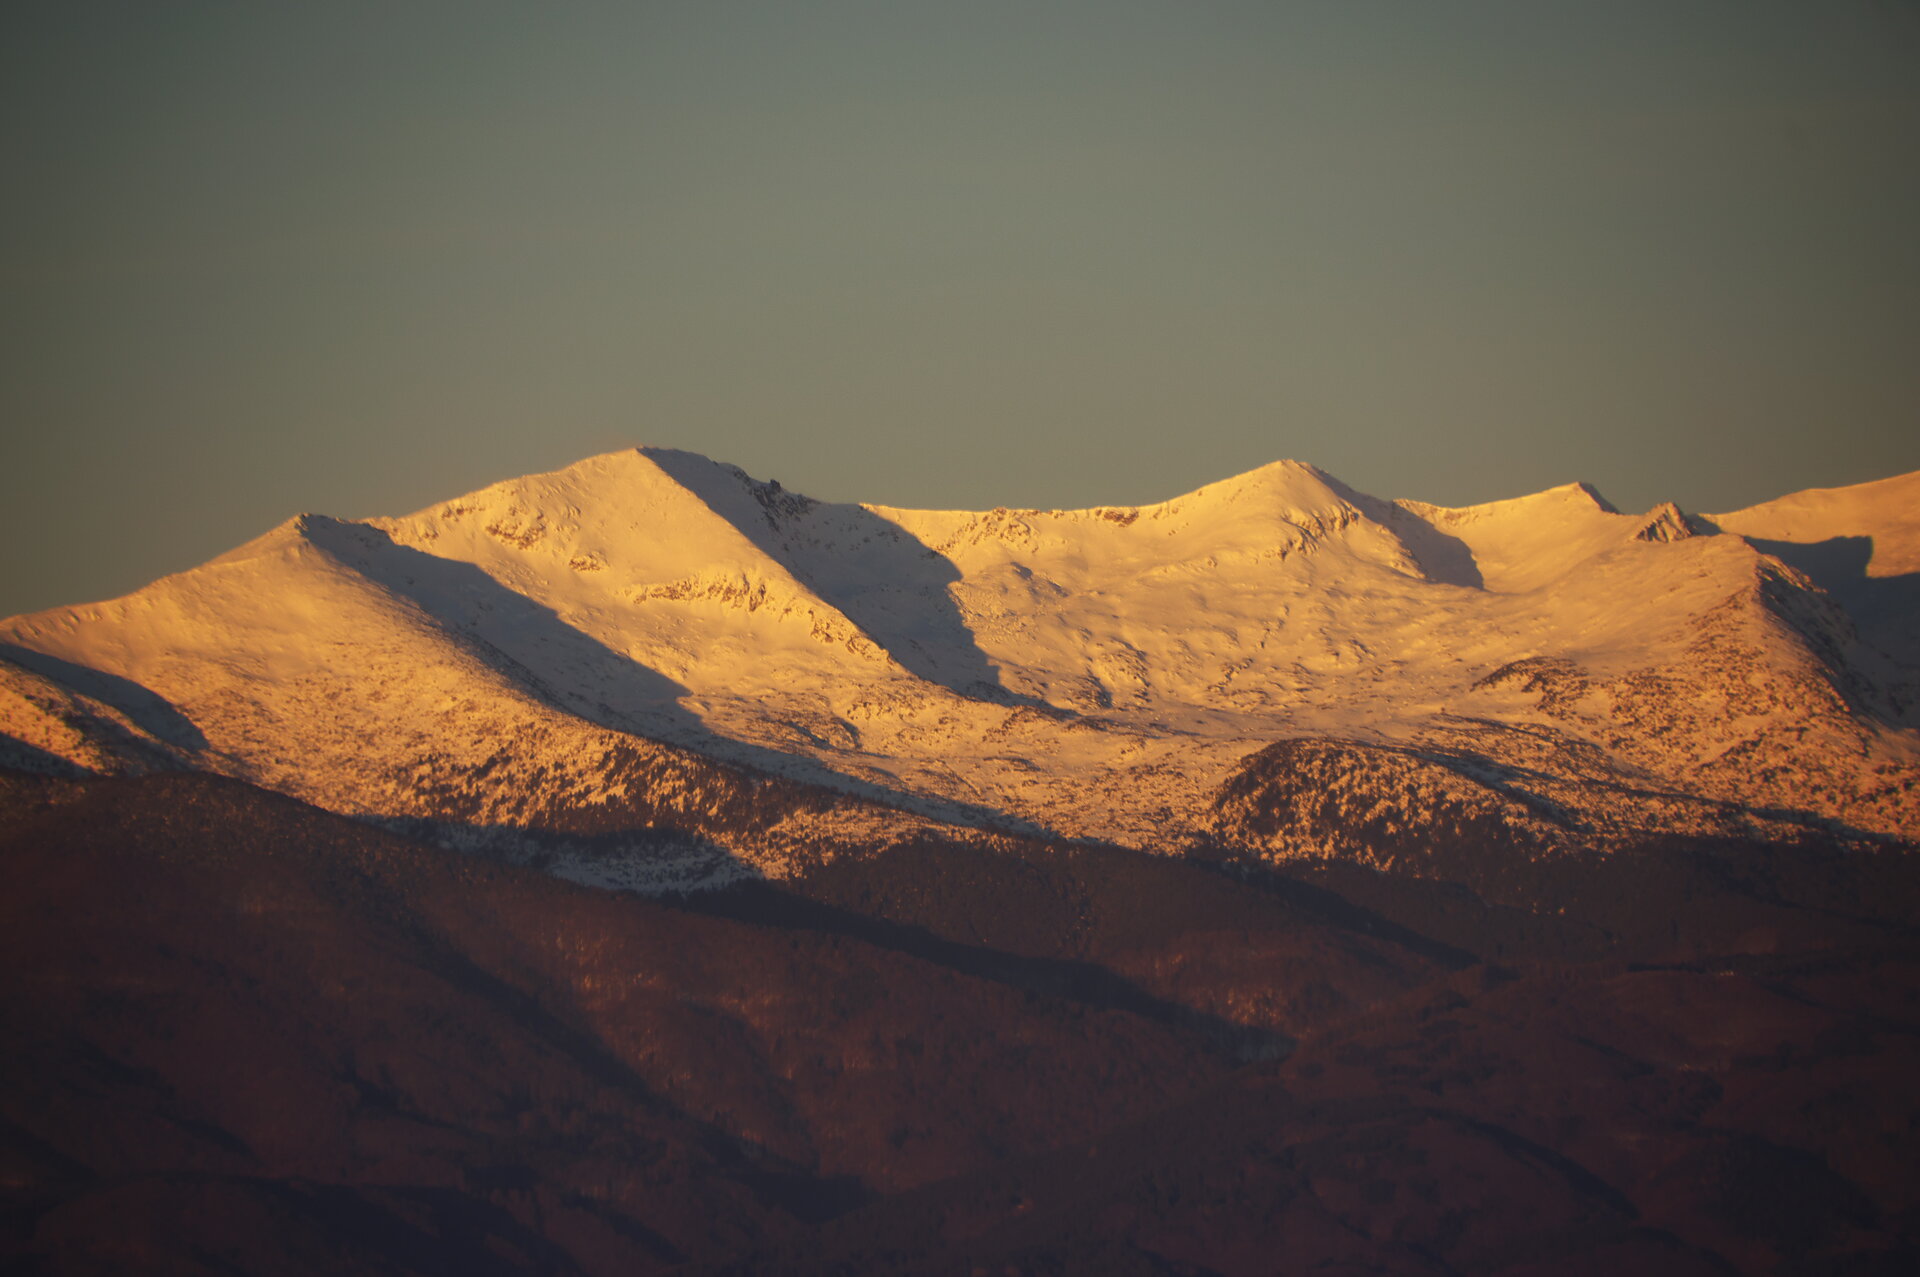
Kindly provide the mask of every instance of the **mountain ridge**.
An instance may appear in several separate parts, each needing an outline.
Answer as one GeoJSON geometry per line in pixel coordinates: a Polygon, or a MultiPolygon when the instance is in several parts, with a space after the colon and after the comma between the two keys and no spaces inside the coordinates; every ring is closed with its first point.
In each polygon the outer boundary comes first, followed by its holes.
{"type": "MultiPolygon", "coordinates": [[[[640,826],[568,845],[564,829],[628,800],[622,758],[704,757],[878,805],[857,821],[967,827],[1180,851],[1246,828],[1246,763],[1283,741],[1323,741],[1373,808],[1401,808],[1417,833],[1430,782],[1398,760],[1441,757],[1473,809],[1511,811],[1515,829],[1558,811],[1528,855],[1619,846],[1656,833],[1911,840],[1920,834],[1914,665],[1899,638],[1914,626],[1903,549],[1859,581],[1834,568],[1822,545],[1907,534],[1902,495],[1920,475],[1785,499],[1726,516],[1618,512],[1585,483],[1459,509],[1369,497],[1305,462],[1280,461],[1149,506],[928,512],[814,500],[690,452],[638,447],[498,484],[391,519],[301,515],[226,554],[119,599],[0,621],[4,742],[14,761],[101,771],[181,767],[232,775],[336,810],[514,859],[558,855],[569,871],[637,887],[788,870],[832,840],[798,829],[784,850],[726,842],[653,877],[646,865],[671,856],[640,826]]],[[[1253,838],[1249,855],[1327,854],[1312,837],[1253,838]]]]}

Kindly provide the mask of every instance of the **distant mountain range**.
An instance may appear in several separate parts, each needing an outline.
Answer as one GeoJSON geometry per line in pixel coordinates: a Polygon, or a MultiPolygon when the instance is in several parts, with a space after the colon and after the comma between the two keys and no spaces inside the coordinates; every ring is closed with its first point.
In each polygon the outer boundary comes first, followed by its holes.
{"type": "Polygon", "coordinates": [[[1632,845],[1656,836],[1907,841],[1920,827],[1920,473],[1704,517],[1669,506],[1623,515],[1583,483],[1462,510],[1365,496],[1312,466],[1285,460],[1153,506],[945,513],[819,502],[691,453],[642,447],[496,485],[403,518],[351,521],[304,514],[221,557],[117,600],[0,621],[0,758],[22,766],[107,772],[190,769],[240,778],[339,812],[597,883],[658,890],[788,874],[851,847],[880,847],[933,826],[1177,851],[1206,847],[1269,858],[1333,856],[1408,867],[1492,840],[1521,858],[1632,845]]]}
{"type": "Polygon", "coordinates": [[[957,513],[818,503],[687,453],[640,449],[502,484],[403,519],[297,518],[225,556],[118,600],[0,621],[0,1270],[49,1274],[798,1277],[1263,1277],[1276,1272],[1448,1275],[1910,1273],[1920,1266],[1920,604],[1920,475],[1790,497],[1734,514],[1620,513],[1582,484],[1462,511],[1372,498],[1287,461],[1151,507],[957,513]]]}

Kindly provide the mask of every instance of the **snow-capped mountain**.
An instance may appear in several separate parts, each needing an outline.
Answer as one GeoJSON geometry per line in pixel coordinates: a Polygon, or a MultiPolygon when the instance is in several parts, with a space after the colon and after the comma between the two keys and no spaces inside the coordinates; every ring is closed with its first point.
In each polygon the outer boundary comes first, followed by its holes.
{"type": "Polygon", "coordinates": [[[932,823],[1171,850],[1197,845],[1417,863],[1466,838],[1533,855],[1671,836],[1874,839],[1920,838],[1920,730],[1916,730],[1920,474],[1787,498],[1728,515],[1620,514],[1584,484],[1461,510],[1365,496],[1309,465],[1283,461],[1149,507],[945,512],[817,502],[688,452],[642,447],[496,485],[403,518],[348,521],[306,514],[225,555],[120,599],[0,621],[0,750],[9,762],[107,771],[186,767],[236,776],[343,813],[427,831],[445,843],[534,857],[565,875],[644,886],[782,873],[809,857],[910,838],[932,823]]]}

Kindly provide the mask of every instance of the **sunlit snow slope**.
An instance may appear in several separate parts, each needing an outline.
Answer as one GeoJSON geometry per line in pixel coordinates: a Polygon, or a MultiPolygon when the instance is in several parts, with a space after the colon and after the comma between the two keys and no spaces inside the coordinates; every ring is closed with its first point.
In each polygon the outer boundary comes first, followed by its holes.
{"type": "Polygon", "coordinates": [[[1604,847],[1657,835],[1920,836],[1915,691],[1916,476],[1788,498],[1733,515],[1619,514],[1583,484],[1463,510],[1369,498],[1309,465],[1283,461],[1154,506],[938,513],[813,501],[690,453],[643,447],[497,485],[404,518],[350,522],[306,514],[209,563],[118,600],[0,622],[0,746],[14,762],[108,770],[187,766],[240,776],[350,814],[416,824],[453,843],[550,858],[558,870],[643,885],[724,878],[716,860],[775,874],[856,826],[868,841],[911,836],[928,821],[1165,848],[1224,841],[1270,855],[1339,854],[1390,861],[1447,838],[1495,828],[1522,853],[1604,847]],[[753,821],[688,826],[676,816],[731,803],[765,807],[753,821]],[[743,799],[765,774],[805,783],[743,799]]]}

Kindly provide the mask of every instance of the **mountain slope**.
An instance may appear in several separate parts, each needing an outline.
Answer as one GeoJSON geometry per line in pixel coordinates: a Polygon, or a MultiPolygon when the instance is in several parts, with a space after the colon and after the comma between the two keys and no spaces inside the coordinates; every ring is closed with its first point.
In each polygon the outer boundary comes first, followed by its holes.
{"type": "MultiPolygon", "coordinates": [[[[881,1193],[973,1171],[1151,1112],[1230,1068],[1191,1028],[1040,991],[820,929],[761,927],[453,856],[234,782],[189,775],[67,781],[0,772],[0,1041],[0,1265],[13,1272],[649,1273],[795,1236],[814,1220],[881,1193]]],[[[1402,985],[1426,965],[1377,945],[1387,977],[1349,979],[1363,992],[1402,985]]]]}
{"type": "Polygon", "coordinates": [[[1447,884],[1333,863],[1252,874],[1113,849],[925,842],[677,899],[582,889],[535,872],[452,855],[236,782],[195,774],[68,780],[0,773],[0,1263],[8,1272],[222,1274],[1117,1273],[1333,1272],[1908,1272],[1920,1237],[1913,1074],[1920,1037],[1915,858],[1746,845],[1516,865],[1556,907],[1493,908],[1447,884]]]}
{"type": "Polygon", "coordinates": [[[1745,537],[1754,545],[1794,566],[1843,603],[1867,640],[1905,666],[1909,680],[1920,667],[1920,472],[1845,488],[1808,490],[1729,514],[1706,516],[1710,526],[1745,537]]]}
{"type": "Polygon", "coordinates": [[[183,766],[240,777],[331,808],[603,881],[658,888],[790,872],[847,848],[878,848],[941,826],[1065,835],[1158,849],[1230,843],[1270,856],[1355,854],[1383,863],[1473,811],[1522,855],[1623,846],[1664,834],[1785,840],[1920,836],[1911,674],[1883,639],[1907,624],[1908,477],[1702,521],[1670,507],[1620,515],[1583,484],[1465,510],[1370,498],[1310,466],[1283,461],[1154,506],[936,513],[814,501],[683,451],[638,448],[487,488],[410,516],[355,522],[303,515],[236,551],[119,600],[0,622],[0,689],[13,762],[111,771],[183,766]],[[1389,822],[1362,840],[1313,834],[1272,762],[1316,740],[1328,793],[1389,822]],[[1787,536],[1879,536],[1888,548],[1871,594],[1813,575],[1787,536]],[[747,830],[721,811],[757,776],[782,777],[747,830]]]}

